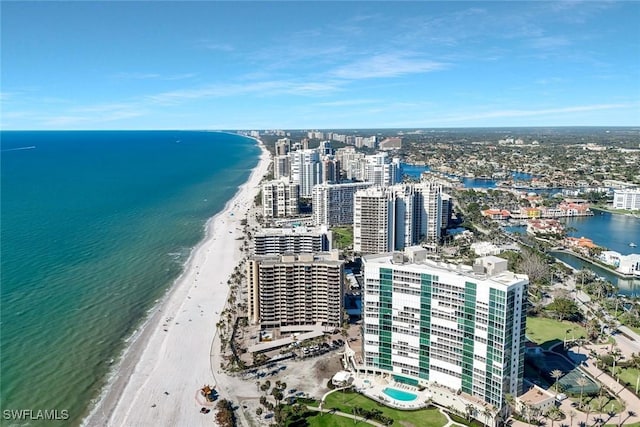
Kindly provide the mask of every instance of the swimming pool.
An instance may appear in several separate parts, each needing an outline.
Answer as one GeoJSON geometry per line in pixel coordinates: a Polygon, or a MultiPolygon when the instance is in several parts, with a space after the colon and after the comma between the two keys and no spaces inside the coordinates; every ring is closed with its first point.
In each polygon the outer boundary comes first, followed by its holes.
{"type": "Polygon", "coordinates": [[[386,395],[396,400],[401,401],[412,401],[418,398],[416,394],[392,388],[387,387],[381,391],[386,395]]]}

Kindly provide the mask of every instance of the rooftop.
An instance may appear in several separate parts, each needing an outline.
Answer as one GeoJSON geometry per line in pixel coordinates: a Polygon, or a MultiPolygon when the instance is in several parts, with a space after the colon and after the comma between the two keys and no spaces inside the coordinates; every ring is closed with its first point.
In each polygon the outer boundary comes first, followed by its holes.
{"type": "Polygon", "coordinates": [[[399,252],[368,255],[363,257],[366,262],[372,263],[398,265],[404,265],[419,272],[422,266],[428,267],[429,269],[468,277],[472,279],[490,281],[503,286],[511,286],[529,278],[526,275],[516,274],[501,267],[506,268],[506,260],[503,258],[492,256],[478,258],[474,267],[462,264],[454,264],[434,261],[424,258],[425,251],[416,250],[416,247],[405,248],[405,255],[399,252]],[[406,254],[412,254],[408,258],[406,254]]]}
{"type": "Polygon", "coordinates": [[[302,225],[303,226],[298,226],[282,228],[264,228],[257,232],[255,236],[266,235],[282,235],[305,234],[318,234],[327,233],[328,231],[327,226],[309,227],[302,225]]]}
{"type": "Polygon", "coordinates": [[[553,399],[554,396],[542,389],[538,387],[534,386],[522,395],[518,397],[518,400],[524,404],[533,405],[543,402],[549,399],[553,399]]]}

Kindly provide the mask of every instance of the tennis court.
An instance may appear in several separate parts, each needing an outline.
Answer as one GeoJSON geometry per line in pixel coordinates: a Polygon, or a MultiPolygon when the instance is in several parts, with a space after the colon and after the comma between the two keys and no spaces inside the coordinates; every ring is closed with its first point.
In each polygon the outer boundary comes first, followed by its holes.
{"type": "Polygon", "coordinates": [[[559,382],[565,393],[575,395],[579,395],[582,393],[585,395],[594,395],[598,393],[600,388],[599,385],[584,374],[577,368],[575,368],[562,377],[559,382]],[[585,378],[586,382],[585,386],[580,386],[577,381],[581,378],[585,378]]]}
{"type": "Polygon", "coordinates": [[[564,375],[557,381],[565,393],[579,396],[581,392],[585,395],[597,394],[600,388],[599,385],[586,375],[578,368],[561,356],[550,352],[545,352],[535,356],[533,362],[547,381],[553,384],[555,380],[550,375],[552,371],[557,370],[561,371],[564,375]],[[584,386],[580,386],[577,381],[581,378],[585,378],[587,382],[584,386]]]}

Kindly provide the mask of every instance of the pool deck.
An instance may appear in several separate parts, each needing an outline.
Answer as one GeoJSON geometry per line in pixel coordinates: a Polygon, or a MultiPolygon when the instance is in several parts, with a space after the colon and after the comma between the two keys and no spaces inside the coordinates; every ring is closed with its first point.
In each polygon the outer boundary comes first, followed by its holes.
{"type": "Polygon", "coordinates": [[[414,410],[424,408],[429,406],[432,395],[428,389],[421,390],[417,387],[397,382],[387,376],[371,375],[365,375],[361,374],[355,377],[352,385],[356,391],[366,396],[387,406],[394,408],[408,410],[414,410]],[[416,399],[409,401],[405,401],[394,399],[384,393],[383,390],[388,387],[394,388],[402,391],[409,392],[416,395],[416,399]]]}

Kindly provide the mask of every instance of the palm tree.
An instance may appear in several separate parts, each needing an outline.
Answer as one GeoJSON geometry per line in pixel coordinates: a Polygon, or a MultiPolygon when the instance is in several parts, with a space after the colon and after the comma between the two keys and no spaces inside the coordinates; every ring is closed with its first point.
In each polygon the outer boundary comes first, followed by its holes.
{"type": "Polygon", "coordinates": [[[488,427],[489,425],[489,418],[492,418],[493,414],[491,410],[487,407],[485,407],[483,413],[486,422],[485,423],[488,427]]]}
{"type": "Polygon", "coordinates": [[[514,409],[515,407],[515,399],[513,395],[509,393],[506,393],[504,397],[506,402],[510,409],[514,409]]]}
{"type": "Polygon", "coordinates": [[[615,347],[613,351],[610,353],[613,358],[613,367],[612,374],[614,377],[615,379],[615,369],[617,361],[619,361],[620,360],[622,355],[620,350],[618,349],[620,348],[615,347]]]}
{"type": "Polygon", "coordinates": [[[526,418],[527,422],[527,424],[531,424],[531,412],[532,408],[531,405],[526,403],[522,402],[522,408],[521,415],[526,418]]]}
{"type": "Polygon", "coordinates": [[[474,405],[470,404],[467,404],[465,408],[465,412],[466,418],[469,422],[470,421],[472,416],[475,411],[475,409],[474,405]]]}
{"type": "Polygon", "coordinates": [[[631,366],[637,369],[640,368],[640,354],[632,353],[629,362],[631,366]]]}
{"type": "Polygon", "coordinates": [[[531,414],[534,420],[539,424],[537,419],[538,417],[541,413],[541,409],[537,407],[533,407],[530,409],[531,413],[531,414]]]}
{"type": "Polygon", "coordinates": [[[554,406],[547,412],[546,416],[551,420],[551,427],[553,427],[555,421],[557,421],[561,419],[563,414],[559,408],[555,406],[554,406]]]}
{"type": "Polygon", "coordinates": [[[551,370],[550,376],[555,379],[555,386],[556,394],[558,391],[558,379],[563,376],[563,372],[560,370],[556,369],[552,371],[551,370]]]}
{"type": "Polygon", "coordinates": [[[588,381],[586,378],[582,377],[581,377],[576,380],[576,384],[580,386],[580,392],[581,390],[580,397],[580,407],[582,407],[583,391],[584,388],[587,384],[588,386],[588,381]]]}
{"type": "Polygon", "coordinates": [[[570,410],[569,412],[570,422],[570,427],[572,427],[573,420],[576,415],[576,412],[574,410],[570,410]]]}

